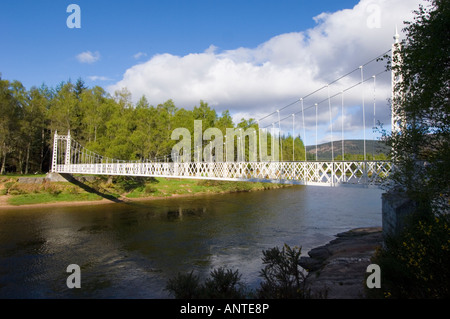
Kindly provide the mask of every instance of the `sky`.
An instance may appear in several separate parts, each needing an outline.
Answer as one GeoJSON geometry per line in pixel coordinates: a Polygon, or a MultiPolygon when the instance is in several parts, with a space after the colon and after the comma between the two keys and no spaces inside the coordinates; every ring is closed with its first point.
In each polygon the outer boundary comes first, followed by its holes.
{"type": "MultiPolygon", "coordinates": [[[[309,132],[315,130],[315,103],[319,103],[318,118],[321,134],[319,140],[339,139],[343,128],[348,139],[366,128],[366,134],[371,134],[373,116],[361,116],[365,106],[368,114],[373,112],[373,104],[376,99],[376,119],[389,125],[390,115],[386,100],[390,95],[390,73],[381,73],[384,69],[384,63],[366,63],[391,48],[396,26],[402,38],[403,21],[412,21],[413,12],[423,0],[346,0],[342,1],[322,0],[311,1],[293,0],[175,0],[153,1],[138,0],[116,1],[92,0],[1,0],[0,5],[0,72],[4,79],[21,81],[27,88],[44,84],[52,88],[64,81],[83,79],[88,87],[101,86],[113,95],[115,91],[126,87],[135,102],[144,95],[152,106],[172,99],[177,107],[191,109],[203,99],[219,113],[228,109],[237,123],[242,117],[262,119],[261,126],[270,126],[278,120],[276,110],[281,108],[282,129],[287,132],[303,130],[299,112],[292,126],[290,116],[300,110],[300,102],[283,108],[302,97],[309,96],[304,101],[305,128],[309,132]],[[71,3],[80,7],[80,28],[70,28],[67,20],[73,21],[73,10],[67,10],[71,3]],[[351,90],[345,90],[361,79],[361,73],[367,82],[351,90]],[[308,94],[330,83],[334,84],[314,94],[308,94]],[[341,76],[350,72],[349,76],[335,82],[341,76]],[[344,98],[345,112],[341,112],[344,98]]],[[[312,132],[304,137],[313,137],[312,132]]]]}

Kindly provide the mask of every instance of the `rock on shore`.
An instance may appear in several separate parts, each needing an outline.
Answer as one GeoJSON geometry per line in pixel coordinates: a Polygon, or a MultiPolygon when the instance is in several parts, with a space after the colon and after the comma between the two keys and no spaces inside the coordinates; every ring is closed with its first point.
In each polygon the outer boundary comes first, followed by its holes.
{"type": "Polygon", "coordinates": [[[337,238],[323,246],[313,249],[308,253],[309,257],[301,257],[300,265],[309,271],[307,278],[307,284],[311,291],[312,298],[342,299],[358,299],[365,298],[364,290],[365,285],[367,265],[372,264],[370,260],[375,252],[376,248],[382,245],[382,231],[381,227],[372,227],[368,228],[358,228],[343,233],[337,234],[337,238]]]}

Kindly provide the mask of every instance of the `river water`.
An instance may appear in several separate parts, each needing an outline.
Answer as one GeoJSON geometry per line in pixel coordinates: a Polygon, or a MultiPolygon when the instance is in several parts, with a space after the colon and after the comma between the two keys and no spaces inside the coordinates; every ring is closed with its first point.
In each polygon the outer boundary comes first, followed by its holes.
{"type": "Polygon", "coordinates": [[[255,192],[175,198],[140,202],[71,207],[55,207],[0,210],[0,298],[166,298],[170,297],[164,289],[168,279],[180,272],[194,272],[202,277],[207,276],[212,269],[222,266],[238,270],[250,288],[258,287],[260,281],[259,272],[262,267],[262,250],[284,245],[301,246],[303,255],[314,247],[322,245],[335,238],[334,234],[358,227],[381,226],[381,189],[338,187],[297,186],[290,188],[255,192]],[[81,269],[81,289],[68,289],[66,279],[71,274],[66,271],[69,264],[78,264],[81,269]]]}

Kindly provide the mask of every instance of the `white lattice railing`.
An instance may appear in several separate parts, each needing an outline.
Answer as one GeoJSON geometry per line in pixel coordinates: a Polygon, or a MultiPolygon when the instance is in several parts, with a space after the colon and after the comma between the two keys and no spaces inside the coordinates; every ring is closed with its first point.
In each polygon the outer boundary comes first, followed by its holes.
{"type": "Polygon", "coordinates": [[[361,185],[380,185],[392,169],[391,163],[386,161],[349,161],[343,162],[337,161],[333,162],[322,161],[320,162],[216,162],[208,163],[204,162],[174,163],[170,162],[162,163],[107,163],[85,164],[57,164],[54,170],[59,173],[80,174],[115,175],[184,178],[241,181],[255,181],[311,185],[333,186],[342,184],[361,185]]]}
{"type": "Polygon", "coordinates": [[[57,173],[80,174],[111,175],[202,179],[237,181],[259,181],[264,182],[330,186],[341,185],[358,185],[365,186],[381,184],[392,170],[392,162],[384,161],[321,161],[299,162],[189,162],[185,163],[173,162],[137,162],[127,163],[102,157],[86,149],[71,139],[70,134],[66,136],[58,135],[55,131],[52,165],[52,171],[57,173]]]}

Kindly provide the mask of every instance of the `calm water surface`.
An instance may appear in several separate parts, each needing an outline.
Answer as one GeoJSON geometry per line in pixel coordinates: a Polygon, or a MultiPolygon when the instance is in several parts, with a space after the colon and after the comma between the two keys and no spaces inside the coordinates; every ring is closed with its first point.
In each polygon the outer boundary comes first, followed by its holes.
{"type": "Polygon", "coordinates": [[[193,197],[151,201],[127,204],[112,204],[96,206],[0,210],[0,298],[165,298],[169,297],[164,289],[167,279],[181,272],[194,271],[201,276],[207,276],[212,269],[222,266],[239,270],[244,281],[251,287],[256,287],[260,281],[258,274],[261,267],[262,250],[286,244],[301,246],[304,255],[312,248],[327,243],[336,234],[356,227],[381,226],[381,190],[352,188],[304,187],[300,187],[257,192],[193,197]],[[81,289],[68,289],[66,285],[67,274],[66,269],[69,264],[78,264],[81,268],[81,289]]]}

